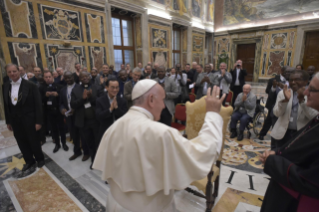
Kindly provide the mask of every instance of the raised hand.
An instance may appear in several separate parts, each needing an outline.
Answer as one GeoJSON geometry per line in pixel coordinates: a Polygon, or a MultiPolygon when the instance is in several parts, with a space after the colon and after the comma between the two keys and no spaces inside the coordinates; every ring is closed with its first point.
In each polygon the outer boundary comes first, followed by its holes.
{"type": "Polygon", "coordinates": [[[220,88],[214,85],[213,90],[211,93],[211,88],[208,88],[207,92],[207,96],[205,100],[206,100],[206,110],[207,112],[212,111],[210,112],[215,112],[219,113],[221,108],[222,103],[224,100],[226,96],[226,94],[222,94],[224,95],[220,98],[219,96],[220,92],[220,88]]]}
{"type": "Polygon", "coordinates": [[[283,101],[288,102],[290,100],[291,96],[291,90],[287,88],[289,87],[286,85],[284,85],[283,91],[285,98],[285,100],[283,101]]]}

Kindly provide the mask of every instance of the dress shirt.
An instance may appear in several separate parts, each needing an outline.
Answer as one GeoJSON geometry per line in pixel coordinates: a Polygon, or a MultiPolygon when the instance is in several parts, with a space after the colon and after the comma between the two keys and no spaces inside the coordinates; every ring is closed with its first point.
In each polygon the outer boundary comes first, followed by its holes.
{"type": "Polygon", "coordinates": [[[73,85],[67,85],[67,98],[69,109],[71,109],[70,105],[71,97],[71,93],[75,85],[75,83],[71,84],[73,85]]]}
{"type": "Polygon", "coordinates": [[[294,92],[293,95],[292,106],[291,115],[290,113],[290,118],[289,122],[288,129],[293,130],[297,130],[297,125],[298,111],[299,103],[298,96],[297,92],[294,92]]]}
{"type": "Polygon", "coordinates": [[[16,105],[18,101],[19,91],[19,90],[21,83],[22,79],[20,76],[19,80],[18,80],[15,82],[11,81],[11,100],[13,105],[16,105]]]}
{"type": "Polygon", "coordinates": [[[28,80],[27,74],[24,74],[22,77],[23,79],[28,80]]]}
{"type": "Polygon", "coordinates": [[[235,83],[236,86],[239,86],[240,84],[239,79],[240,69],[236,68],[237,75],[235,83]]]}

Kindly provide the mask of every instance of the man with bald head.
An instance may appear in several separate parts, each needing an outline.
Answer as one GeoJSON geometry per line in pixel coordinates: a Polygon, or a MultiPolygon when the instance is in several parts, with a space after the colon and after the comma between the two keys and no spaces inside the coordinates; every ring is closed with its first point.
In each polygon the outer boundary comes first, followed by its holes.
{"type": "MultiPolygon", "coordinates": [[[[102,171],[102,180],[107,180],[110,186],[110,191],[108,195],[107,206],[109,212],[120,211],[152,211],[175,212],[174,195],[174,190],[181,190],[188,186],[191,182],[204,178],[210,170],[212,165],[219,156],[222,144],[222,129],[223,121],[219,113],[224,96],[220,99],[216,97],[219,93],[219,88],[215,87],[212,93],[210,87],[207,92],[206,105],[207,112],[205,118],[204,123],[197,137],[189,141],[181,135],[178,130],[157,122],[161,117],[162,111],[165,107],[166,93],[162,86],[155,81],[149,79],[145,79],[138,82],[133,89],[132,98],[134,104],[126,114],[115,122],[107,131],[102,138],[93,167],[94,168],[102,171]]],[[[163,69],[159,67],[159,72],[163,69]]]]}
{"type": "Polygon", "coordinates": [[[91,158],[92,162],[93,162],[97,146],[98,123],[96,119],[95,110],[96,101],[97,93],[98,89],[96,85],[90,83],[90,74],[87,72],[82,72],[79,74],[79,78],[81,85],[73,88],[71,95],[71,100],[70,105],[73,110],[74,108],[75,120],[75,126],[79,128],[80,130],[82,142],[86,143],[89,148],[91,158]]]}
{"type": "Polygon", "coordinates": [[[256,96],[251,91],[251,85],[246,83],[243,87],[243,92],[238,95],[236,99],[234,104],[235,108],[233,113],[231,117],[230,127],[231,129],[231,134],[230,138],[235,138],[236,136],[238,141],[244,140],[243,139],[243,132],[248,124],[251,119],[252,121],[252,119],[254,115],[256,104],[256,96]],[[237,131],[236,127],[239,120],[240,122],[239,134],[237,138],[237,131]]]}

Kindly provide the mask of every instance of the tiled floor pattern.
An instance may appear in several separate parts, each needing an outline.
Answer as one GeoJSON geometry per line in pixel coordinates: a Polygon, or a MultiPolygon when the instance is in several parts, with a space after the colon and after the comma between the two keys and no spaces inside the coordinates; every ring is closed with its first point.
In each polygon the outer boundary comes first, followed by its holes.
{"type": "MultiPolygon", "coordinates": [[[[229,156],[223,158],[223,164],[221,168],[219,194],[214,211],[240,212],[249,210],[254,211],[260,207],[262,199],[268,184],[268,176],[262,172],[262,167],[258,162],[257,158],[261,151],[269,147],[269,141],[260,141],[253,137],[239,142],[235,139],[231,139],[226,135],[227,140],[225,144],[224,154],[229,156]],[[260,200],[256,204],[255,200],[256,194],[260,200]]],[[[73,144],[68,143],[70,150],[67,152],[61,149],[57,153],[53,153],[54,145],[50,140],[42,146],[43,150],[46,155],[46,168],[39,170],[34,174],[23,180],[31,181],[36,178],[41,174],[46,181],[55,182],[50,184],[69,198],[65,198],[68,203],[66,207],[73,207],[76,212],[76,207],[91,211],[103,211],[106,203],[106,197],[109,191],[109,187],[105,182],[101,181],[99,171],[89,169],[91,161],[82,162],[80,157],[73,161],[67,160],[73,153],[73,144]]],[[[30,205],[24,202],[31,202],[32,196],[27,200],[20,197],[31,188],[33,192],[45,194],[41,191],[48,186],[29,186],[28,189],[23,187],[23,183],[12,178],[17,176],[23,165],[24,161],[17,145],[9,145],[0,150],[0,212],[15,211],[19,211],[23,208],[29,208],[36,207],[49,207],[48,204],[41,204],[35,201],[30,205]],[[7,188],[10,184],[11,190],[7,188]],[[20,205],[21,209],[15,206],[20,205]]],[[[185,191],[178,191],[176,194],[176,204],[179,211],[191,212],[204,211],[206,207],[205,200],[195,196],[185,191]]],[[[64,207],[62,202],[49,210],[43,211],[56,211],[56,207],[64,207]]],[[[53,192],[51,201],[56,201],[54,193],[53,192]]],[[[5,129],[0,122],[0,131],[5,129]]],[[[1,146],[4,138],[0,137],[0,146],[1,146]]],[[[269,134],[265,138],[270,140],[269,134]]],[[[26,209],[22,211],[31,211],[26,209]]]]}

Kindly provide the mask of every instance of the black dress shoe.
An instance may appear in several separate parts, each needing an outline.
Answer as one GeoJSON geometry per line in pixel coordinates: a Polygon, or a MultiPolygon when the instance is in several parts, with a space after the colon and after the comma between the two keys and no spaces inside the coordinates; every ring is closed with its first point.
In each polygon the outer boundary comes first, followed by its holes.
{"type": "Polygon", "coordinates": [[[35,163],[30,163],[32,164],[25,164],[22,169],[23,172],[31,168],[35,163]]]}
{"type": "Polygon", "coordinates": [[[37,162],[37,167],[40,168],[44,166],[45,165],[45,161],[44,160],[42,161],[37,162]]]}
{"type": "Polygon", "coordinates": [[[259,135],[258,139],[260,140],[264,140],[264,136],[260,135],[259,135]]]}
{"type": "Polygon", "coordinates": [[[74,155],[69,158],[70,161],[75,159],[80,156],[81,156],[81,154],[79,155],[74,154],[74,155]]]}
{"type": "Polygon", "coordinates": [[[89,159],[91,157],[89,155],[85,155],[82,157],[82,161],[85,161],[89,159]]]}
{"type": "Polygon", "coordinates": [[[54,147],[53,153],[55,153],[61,148],[60,144],[56,144],[55,149],[54,147]]]}
{"type": "Polygon", "coordinates": [[[242,141],[243,139],[243,131],[240,131],[238,137],[237,136],[237,141],[242,141]]]}
{"type": "Polygon", "coordinates": [[[231,132],[232,132],[230,136],[230,138],[234,138],[237,137],[237,130],[236,129],[232,129],[231,132]]]}
{"type": "Polygon", "coordinates": [[[70,150],[69,149],[69,148],[65,143],[63,144],[62,145],[63,149],[66,151],[70,150]]]}

